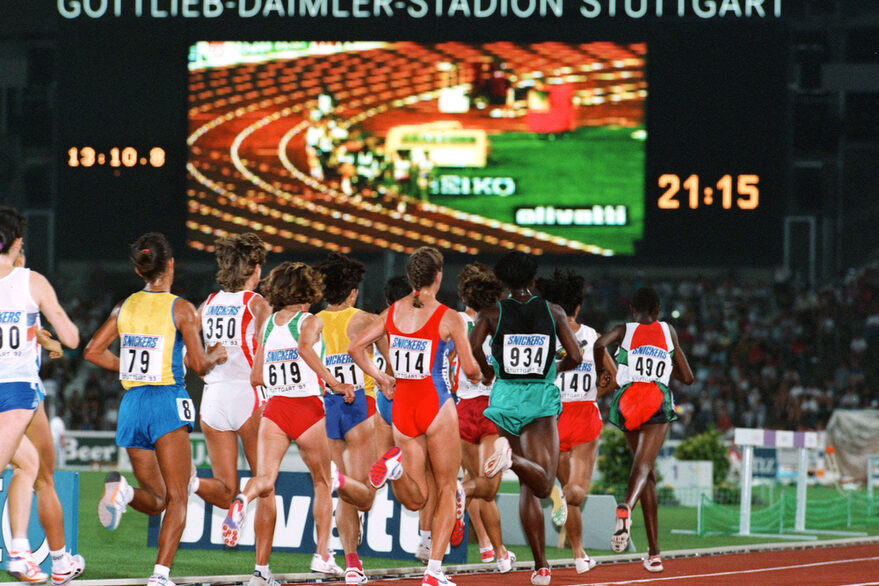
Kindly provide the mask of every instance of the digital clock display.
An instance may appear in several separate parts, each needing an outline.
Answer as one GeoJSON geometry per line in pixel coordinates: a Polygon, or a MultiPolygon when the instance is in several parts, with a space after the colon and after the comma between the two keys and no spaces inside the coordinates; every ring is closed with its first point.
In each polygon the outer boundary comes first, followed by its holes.
{"type": "Polygon", "coordinates": [[[142,153],[133,147],[112,147],[103,151],[90,146],[74,147],[68,149],[67,167],[83,167],[87,168],[96,166],[100,167],[107,166],[116,168],[123,167],[152,167],[156,168],[163,167],[166,162],[166,154],[164,149],[160,147],[150,148],[147,153],[142,153]]]}
{"type": "Polygon", "coordinates": [[[658,208],[668,210],[682,208],[681,201],[678,196],[685,199],[688,209],[698,209],[700,205],[711,206],[718,202],[723,209],[731,209],[735,207],[744,210],[754,210],[758,208],[760,203],[759,194],[759,175],[753,174],[742,174],[734,177],[730,174],[723,175],[715,184],[702,186],[699,175],[693,173],[684,179],[676,174],[661,174],[658,180],[658,186],[665,191],[661,194],[657,202],[658,208]],[[683,186],[684,193],[680,193],[683,186]]]}

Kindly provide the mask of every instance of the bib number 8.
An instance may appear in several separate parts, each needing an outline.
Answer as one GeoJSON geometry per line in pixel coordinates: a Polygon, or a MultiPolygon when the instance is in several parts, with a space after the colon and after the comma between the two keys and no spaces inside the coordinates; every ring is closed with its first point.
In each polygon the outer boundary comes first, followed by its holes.
{"type": "Polygon", "coordinates": [[[190,422],[194,421],[195,417],[195,409],[192,400],[187,398],[177,398],[176,400],[177,404],[178,416],[180,420],[190,422]]]}

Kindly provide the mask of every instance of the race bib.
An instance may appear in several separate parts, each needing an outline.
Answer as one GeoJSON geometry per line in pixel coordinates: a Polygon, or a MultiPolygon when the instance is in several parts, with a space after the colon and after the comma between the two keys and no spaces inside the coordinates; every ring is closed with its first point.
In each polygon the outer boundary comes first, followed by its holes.
{"type": "Polygon", "coordinates": [[[178,416],[181,421],[194,422],[195,418],[195,409],[192,400],[188,398],[178,398],[176,399],[178,411],[178,416]]]}
{"type": "Polygon", "coordinates": [[[562,401],[595,400],[594,385],[596,381],[592,362],[580,363],[574,370],[560,373],[558,379],[558,385],[561,392],[562,401]]]}
{"type": "Polygon", "coordinates": [[[202,326],[206,347],[219,342],[225,346],[239,346],[242,339],[242,320],[240,315],[243,311],[243,306],[233,305],[213,305],[206,308],[202,317],[202,326]]]}
{"type": "Polygon", "coordinates": [[[670,354],[667,350],[653,346],[645,345],[630,350],[628,354],[628,360],[631,377],[634,382],[652,382],[665,380],[666,373],[671,373],[671,358],[670,354]]]}
{"type": "Polygon", "coordinates": [[[549,353],[550,337],[542,334],[506,334],[503,341],[503,366],[506,373],[516,375],[526,375],[533,374],[542,376],[549,359],[549,353]]]}
{"type": "Polygon", "coordinates": [[[152,383],[161,382],[162,378],[164,347],[164,336],[159,335],[129,334],[122,333],[120,344],[120,367],[119,374],[120,380],[133,382],[152,383]]]}
{"type": "Polygon", "coordinates": [[[343,384],[352,384],[356,389],[363,388],[365,383],[363,371],[354,362],[350,355],[346,353],[344,354],[334,354],[326,356],[325,361],[325,365],[331,372],[336,379],[343,384]]]}
{"type": "Polygon", "coordinates": [[[281,393],[297,393],[305,389],[306,384],[303,380],[302,370],[305,366],[301,364],[297,347],[285,349],[266,351],[263,369],[263,381],[269,396],[281,393]]]}
{"type": "Polygon", "coordinates": [[[23,346],[27,339],[26,315],[24,311],[17,310],[13,311],[4,311],[0,310],[0,359],[9,358],[15,358],[23,355],[23,346]]]}
{"type": "Polygon", "coordinates": [[[403,379],[422,379],[428,377],[430,370],[430,359],[432,348],[432,341],[418,338],[412,338],[391,334],[389,342],[389,359],[396,378],[403,379]]]}

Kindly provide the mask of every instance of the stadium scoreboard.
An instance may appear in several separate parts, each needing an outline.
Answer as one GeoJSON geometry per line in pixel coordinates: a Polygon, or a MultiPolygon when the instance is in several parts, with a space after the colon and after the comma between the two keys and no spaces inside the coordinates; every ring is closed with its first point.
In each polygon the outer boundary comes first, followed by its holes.
{"type": "Polygon", "coordinates": [[[782,220],[789,194],[788,39],[780,2],[589,0],[574,2],[527,0],[369,2],[240,0],[230,3],[182,0],[58,0],[59,46],[57,62],[59,213],[58,241],[74,257],[106,256],[145,230],[163,230],[177,247],[210,251],[216,236],[236,231],[255,230],[278,251],[408,252],[421,243],[464,254],[495,254],[515,248],[546,254],[590,254],[638,263],[706,265],[771,265],[780,263],[782,220]],[[318,130],[334,140],[332,148],[322,148],[318,130]],[[320,101],[328,96],[333,106],[326,112],[320,101]]]}

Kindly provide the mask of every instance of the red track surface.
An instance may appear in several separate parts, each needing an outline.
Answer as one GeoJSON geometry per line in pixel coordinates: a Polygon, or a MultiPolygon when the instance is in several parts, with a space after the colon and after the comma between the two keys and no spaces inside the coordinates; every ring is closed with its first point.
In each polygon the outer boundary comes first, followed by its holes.
{"type": "MultiPolygon", "coordinates": [[[[761,552],[742,554],[670,559],[664,561],[665,572],[654,574],[648,573],[639,562],[599,565],[587,574],[577,575],[573,568],[557,568],[552,571],[552,584],[572,586],[583,584],[666,584],[675,586],[764,584],[783,585],[854,585],[879,584],[879,544],[761,552]]],[[[459,586],[530,585],[530,571],[517,571],[505,575],[490,573],[449,576],[459,586]]],[[[383,583],[403,586],[420,585],[420,580],[406,579],[402,580],[370,580],[370,584],[383,583]]]]}

